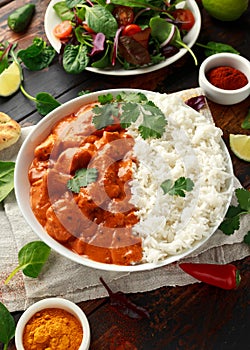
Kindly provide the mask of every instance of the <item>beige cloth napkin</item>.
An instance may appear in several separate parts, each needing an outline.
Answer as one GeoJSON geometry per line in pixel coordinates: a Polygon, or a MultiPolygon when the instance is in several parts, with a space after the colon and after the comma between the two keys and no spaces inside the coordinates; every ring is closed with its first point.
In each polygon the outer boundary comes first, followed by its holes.
{"type": "MultiPolygon", "coordinates": [[[[19,271],[7,286],[4,281],[10,273],[18,264],[18,252],[26,243],[38,239],[37,235],[32,231],[24,219],[16,202],[14,193],[11,193],[6,199],[0,210],[0,301],[11,311],[23,310],[33,303],[46,297],[59,296],[66,298],[74,302],[78,302],[108,296],[99,279],[101,275],[114,291],[121,290],[126,293],[145,292],[165,286],[182,286],[197,282],[194,278],[186,274],[178,267],[178,263],[145,272],[122,273],[101,271],[80,265],[65,258],[54,251],[51,252],[49,259],[38,278],[34,279],[25,276],[19,271]]],[[[217,230],[209,240],[201,247],[182,261],[212,263],[227,263],[238,260],[250,255],[250,248],[242,242],[244,236],[249,229],[249,216],[242,216],[240,229],[232,235],[228,236],[217,230]]],[[[7,150],[0,152],[0,160],[10,160],[14,158],[22,142],[30,131],[32,127],[22,128],[22,134],[18,143],[7,150]]],[[[235,189],[242,186],[235,177],[234,182],[235,189]]],[[[236,199],[233,195],[232,204],[236,205],[236,199]]]]}

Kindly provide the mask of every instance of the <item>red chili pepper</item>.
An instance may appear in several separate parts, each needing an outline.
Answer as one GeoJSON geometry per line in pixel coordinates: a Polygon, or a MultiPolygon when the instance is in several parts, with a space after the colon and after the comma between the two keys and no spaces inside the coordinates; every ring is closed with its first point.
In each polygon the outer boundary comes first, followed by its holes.
{"type": "Polygon", "coordinates": [[[179,265],[182,270],[197,279],[208,284],[224,289],[229,290],[234,289],[238,287],[240,283],[240,279],[241,279],[239,270],[232,264],[227,264],[223,265],[217,264],[210,264],[188,263],[180,263],[179,265]]]}

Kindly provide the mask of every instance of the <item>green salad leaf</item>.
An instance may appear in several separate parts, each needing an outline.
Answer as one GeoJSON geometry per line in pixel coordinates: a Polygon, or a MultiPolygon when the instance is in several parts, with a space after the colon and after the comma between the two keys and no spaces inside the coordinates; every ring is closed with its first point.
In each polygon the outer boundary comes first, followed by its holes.
{"type": "Polygon", "coordinates": [[[15,164],[14,162],[0,161],[0,202],[4,200],[9,193],[13,190],[14,186],[14,174],[15,164]]]}

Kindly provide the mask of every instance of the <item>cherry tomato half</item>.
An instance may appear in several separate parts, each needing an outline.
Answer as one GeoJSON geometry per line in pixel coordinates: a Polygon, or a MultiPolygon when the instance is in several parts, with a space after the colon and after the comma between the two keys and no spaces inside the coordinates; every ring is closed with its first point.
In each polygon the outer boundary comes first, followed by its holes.
{"type": "Polygon", "coordinates": [[[58,38],[61,39],[69,37],[72,32],[73,28],[73,27],[70,21],[69,20],[65,20],[57,25],[53,30],[54,35],[58,38]]]}
{"type": "Polygon", "coordinates": [[[95,33],[94,30],[91,29],[87,24],[88,23],[83,22],[82,25],[83,27],[88,33],[93,34],[95,33]]]}
{"type": "Polygon", "coordinates": [[[142,31],[140,26],[139,26],[135,24],[130,24],[126,26],[122,31],[122,35],[130,36],[134,35],[134,34],[142,31]]]}
{"type": "Polygon", "coordinates": [[[172,14],[174,18],[183,23],[181,23],[180,28],[181,30],[185,30],[189,31],[193,26],[195,22],[195,19],[193,14],[191,10],[185,9],[176,9],[172,14]]]}
{"type": "Polygon", "coordinates": [[[113,16],[114,16],[119,26],[119,27],[128,25],[129,24],[133,23],[134,17],[134,13],[132,8],[127,6],[124,6],[120,5],[115,8],[113,12],[113,16]]]}

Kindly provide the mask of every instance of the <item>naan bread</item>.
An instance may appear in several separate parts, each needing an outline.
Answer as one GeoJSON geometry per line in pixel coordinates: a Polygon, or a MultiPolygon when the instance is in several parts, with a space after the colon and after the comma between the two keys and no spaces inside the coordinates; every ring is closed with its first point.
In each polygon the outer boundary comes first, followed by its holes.
{"type": "Polygon", "coordinates": [[[19,124],[14,120],[6,114],[2,112],[0,112],[0,151],[4,149],[9,147],[17,142],[21,134],[21,128],[19,124]]]}

